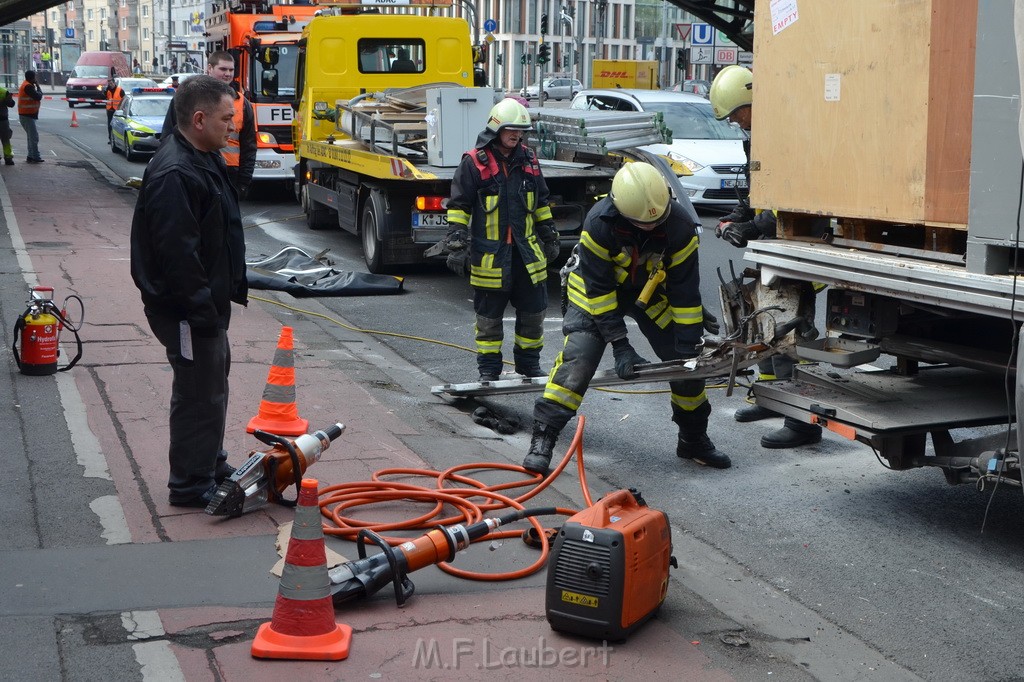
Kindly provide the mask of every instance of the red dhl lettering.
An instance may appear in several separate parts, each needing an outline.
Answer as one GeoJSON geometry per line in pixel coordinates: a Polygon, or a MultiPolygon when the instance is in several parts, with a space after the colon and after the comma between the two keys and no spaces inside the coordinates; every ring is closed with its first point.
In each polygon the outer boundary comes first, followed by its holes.
{"type": "Polygon", "coordinates": [[[599,77],[606,78],[622,78],[629,77],[630,74],[626,71],[602,71],[599,73],[599,77]]]}

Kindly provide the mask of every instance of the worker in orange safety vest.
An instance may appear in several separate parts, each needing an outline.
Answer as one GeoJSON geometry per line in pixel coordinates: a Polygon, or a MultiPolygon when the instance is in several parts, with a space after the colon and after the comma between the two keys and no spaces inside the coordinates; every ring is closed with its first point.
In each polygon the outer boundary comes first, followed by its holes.
{"type": "Polygon", "coordinates": [[[112,69],[110,77],[108,79],[105,90],[106,108],[108,135],[108,144],[112,144],[112,127],[111,125],[114,112],[118,109],[124,97],[124,90],[118,86],[112,69]]]}
{"type": "Polygon", "coordinates": [[[39,137],[36,125],[40,108],[42,93],[40,86],[36,82],[36,75],[34,70],[25,70],[25,79],[19,88],[18,111],[20,123],[26,133],[28,150],[27,157],[27,163],[39,163],[43,161],[38,148],[39,137]]]}
{"type": "MultiPolygon", "coordinates": [[[[237,90],[234,105],[235,113],[233,119],[235,131],[231,134],[228,144],[220,150],[227,166],[228,175],[240,198],[245,198],[252,180],[256,157],[256,128],[253,107],[238,90],[238,83],[234,80],[235,68],[234,57],[227,51],[217,51],[208,56],[207,74],[230,85],[237,90]]],[[[162,138],[166,140],[176,123],[173,102],[165,118],[163,126],[162,138]]]]}

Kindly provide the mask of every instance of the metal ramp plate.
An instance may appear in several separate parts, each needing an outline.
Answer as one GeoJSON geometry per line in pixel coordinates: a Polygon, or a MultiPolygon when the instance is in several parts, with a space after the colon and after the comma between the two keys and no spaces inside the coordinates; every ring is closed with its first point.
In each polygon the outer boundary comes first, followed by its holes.
{"type": "Polygon", "coordinates": [[[755,383],[753,390],[757,404],[798,419],[809,422],[809,414],[815,414],[854,427],[860,435],[890,436],[944,429],[1002,423],[1008,418],[1003,376],[957,367],[927,367],[912,376],[900,376],[885,370],[839,372],[831,367],[811,365],[795,367],[793,380],[755,383]]]}

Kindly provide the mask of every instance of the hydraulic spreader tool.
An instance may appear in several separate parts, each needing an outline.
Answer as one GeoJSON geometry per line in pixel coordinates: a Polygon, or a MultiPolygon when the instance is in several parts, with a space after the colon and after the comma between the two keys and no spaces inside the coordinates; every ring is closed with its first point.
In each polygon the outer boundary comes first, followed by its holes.
{"type": "Polygon", "coordinates": [[[327,428],[291,439],[256,430],[253,435],[265,444],[272,446],[271,450],[264,452],[252,451],[245,463],[219,486],[205,511],[210,515],[236,517],[267,505],[271,502],[293,506],[295,502],[283,499],[283,494],[289,485],[295,485],[297,490],[301,484],[302,476],[310,466],[319,460],[323,452],[329,448],[331,443],[342,434],[345,428],[343,424],[337,423],[327,428]]]}
{"type": "MultiPolygon", "coordinates": [[[[657,612],[667,594],[670,566],[678,565],[671,553],[671,533],[666,514],[648,507],[639,492],[632,489],[610,493],[593,505],[571,517],[557,533],[549,562],[546,598],[547,619],[554,630],[607,640],[622,640],[657,612]]],[[[385,539],[367,528],[359,531],[357,538],[359,558],[328,570],[335,607],[369,597],[387,585],[393,585],[397,605],[402,606],[415,590],[409,574],[423,567],[452,561],[457,553],[496,529],[527,517],[557,514],[556,508],[537,508],[510,512],[467,525],[460,524],[432,529],[428,533],[392,548],[385,539]],[[367,557],[366,544],[376,545],[382,551],[367,557]]]]}

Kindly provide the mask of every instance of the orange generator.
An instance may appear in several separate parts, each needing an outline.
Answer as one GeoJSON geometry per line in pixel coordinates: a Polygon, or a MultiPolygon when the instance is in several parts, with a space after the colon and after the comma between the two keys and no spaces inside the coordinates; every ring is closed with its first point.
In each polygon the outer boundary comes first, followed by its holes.
{"type": "Polygon", "coordinates": [[[611,641],[623,640],[658,611],[667,594],[670,567],[678,566],[672,554],[671,533],[667,517],[663,512],[649,508],[638,491],[631,489],[610,493],[593,505],[568,519],[557,534],[549,562],[546,595],[546,616],[553,630],[611,641]]]}

